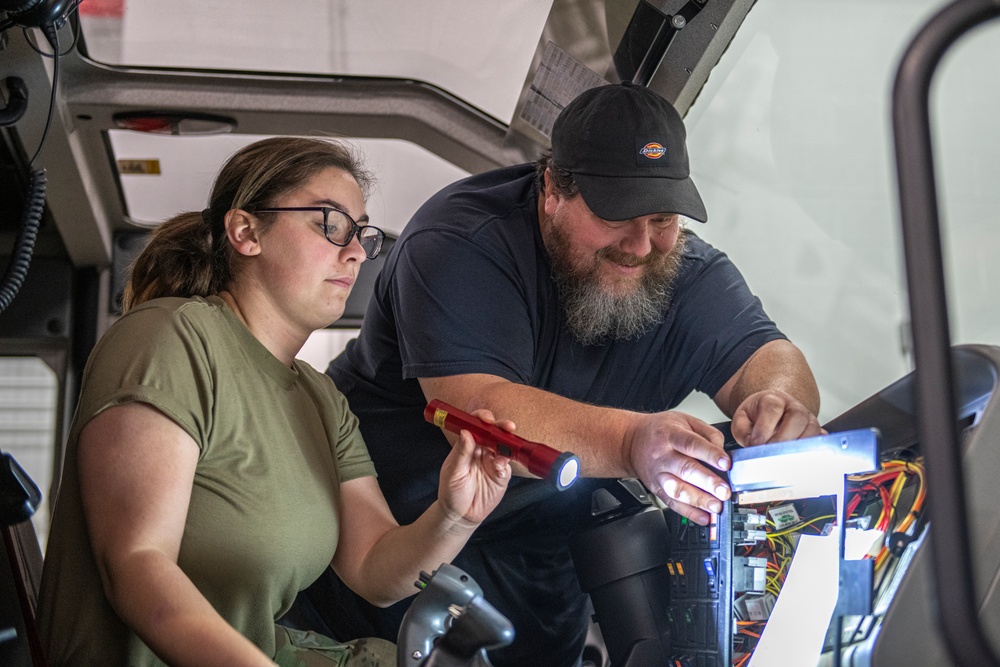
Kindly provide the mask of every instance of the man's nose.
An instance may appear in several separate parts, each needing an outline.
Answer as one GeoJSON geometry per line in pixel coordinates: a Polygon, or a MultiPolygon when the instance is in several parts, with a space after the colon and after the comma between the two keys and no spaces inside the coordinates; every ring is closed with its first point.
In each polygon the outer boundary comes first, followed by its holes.
{"type": "Polygon", "coordinates": [[[639,219],[630,221],[625,227],[625,235],[620,244],[620,247],[623,251],[639,257],[644,257],[650,253],[652,248],[650,236],[650,227],[647,221],[639,219]]]}

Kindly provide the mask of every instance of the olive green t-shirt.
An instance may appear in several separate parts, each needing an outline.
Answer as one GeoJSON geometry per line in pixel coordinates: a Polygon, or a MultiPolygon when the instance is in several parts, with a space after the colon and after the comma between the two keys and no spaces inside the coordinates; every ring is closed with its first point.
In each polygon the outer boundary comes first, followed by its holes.
{"type": "Polygon", "coordinates": [[[352,412],[330,378],[298,360],[289,368],[268,352],[219,297],[156,299],[136,308],[116,322],[95,347],[84,373],[82,392],[67,444],[64,472],[52,522],[41,585],[39,621],[49,665],[158,665],[162,664],[114,613],[104,594],[85,527],[77,469],[77,443],[82,428],[105,408],[141,401],[157,408],[186,430],[201,449],[178,561],[180,567],[226,620],[270,656],[274,655],[274,621],[287,611],[296,596],[328,567],[337,545],[341,482],[376,474],[352,412]]]}

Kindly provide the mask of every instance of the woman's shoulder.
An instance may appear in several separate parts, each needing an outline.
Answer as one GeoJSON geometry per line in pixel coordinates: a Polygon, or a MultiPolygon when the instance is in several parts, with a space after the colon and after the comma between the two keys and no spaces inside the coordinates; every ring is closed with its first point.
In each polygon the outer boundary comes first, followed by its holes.
{"type": "Polygon", "coordinates": [[[342,396],[342,394],[335,384],[331,377],[316,368],[307,362],[301,359],[294,359],[294,368],[303,382],[315,387],[320,391],[332,394],[338,397],[342,396]]]}
{"type": "Polygon", "coordinates": [[[160,297],[146,301],[132,308],[123,318],[139,313],[157,313],[163,316],[175,313],[190,312],[194,313],[203,312],[209,313],[219,311],[225,302],[219,297],[213,295],[206,297],[197,296],[187,297],[160,297]]]}
{"type": "Polygon", "coordinates": [[[114,326],[138,327],[162,325],[172,320],[179,321],[199,321],[209,325],[224,322],[225,302],[220,298],[215,296],[203,297],[162,297],[150,300],[136,306],[120,317],[114,326]]]}
{"type": "Polygon", "coordinates": [[[213,297],[204,298],[198,297],[185,298],[173,297],[164,297],[147,301],[134,307],[117,319],[104,334],[98,344],[99,349],[109,346],[116,349],[131,350],[155,347],[168,344],[172,341],[191,338],[210,339],[215,337],[214,333],[225,326],[226,319],[223,313],[224,302],[213,303],[213,297]]]}

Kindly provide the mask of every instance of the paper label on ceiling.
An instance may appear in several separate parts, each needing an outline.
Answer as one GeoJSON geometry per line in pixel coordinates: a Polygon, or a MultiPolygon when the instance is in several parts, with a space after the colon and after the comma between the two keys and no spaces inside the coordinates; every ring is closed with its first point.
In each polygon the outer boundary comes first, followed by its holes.
{"type": "Polygon", "coordinates": [[[520,113],[520,118],[540,132],[546,137],[550,137],[553,123],[564,107],[580,93],[591,88],[607,84],[606,80],[551,42],[547,42],[541,61],[536,71],[520,113]]]}
{"type": "Polygon", "coordinates": [[[116,161],[118,170],[121,175],[159,175],[161,172],[160,167],[160,163],[158,159],[119,159],[116,161]]]}

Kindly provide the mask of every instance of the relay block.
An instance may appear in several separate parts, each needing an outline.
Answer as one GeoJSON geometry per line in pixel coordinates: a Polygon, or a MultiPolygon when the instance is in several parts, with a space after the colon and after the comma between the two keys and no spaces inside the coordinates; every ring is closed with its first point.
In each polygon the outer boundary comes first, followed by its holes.
{"type": "Polygon", "coordinates": [[[666,664],[670,667],[731,667],[732,615],[731,607],[732,585],[729,576],[732,565],[733,548],[730,503],[724,503],[725,508],[721,514],[713,517],[710,526],[701,526],[673,512],[665,512],[671,537],[670,558],[667,567],[670,574],[670,603],[668,611],[671,654],[666,664]]]}

